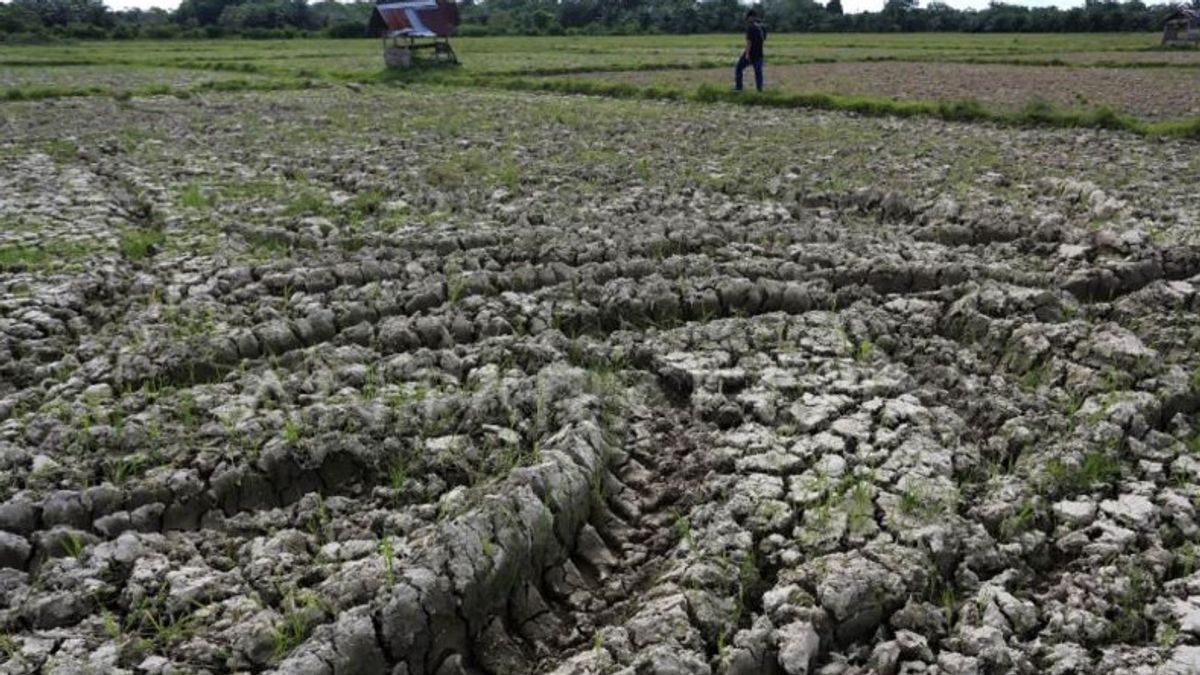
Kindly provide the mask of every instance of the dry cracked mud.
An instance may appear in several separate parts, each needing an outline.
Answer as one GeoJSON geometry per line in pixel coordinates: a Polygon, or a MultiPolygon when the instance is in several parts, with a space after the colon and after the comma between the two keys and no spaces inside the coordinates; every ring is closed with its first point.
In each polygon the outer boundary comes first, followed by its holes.
{"type": "Polygon", "coordinates": [[[1200,663],[1200,484],[1200,347],[1197,146],[1104,132],[1018,130],[931,121],[412,87],[5,104],[0,157],[0,670],[6,673],[735,673],[841,674],[1192,673],[1200,663]]]}

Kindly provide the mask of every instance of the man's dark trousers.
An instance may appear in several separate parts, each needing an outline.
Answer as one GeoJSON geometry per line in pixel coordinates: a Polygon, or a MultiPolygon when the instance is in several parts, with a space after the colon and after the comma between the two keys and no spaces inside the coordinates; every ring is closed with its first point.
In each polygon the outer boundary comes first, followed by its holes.
{"type": "Polygon", "coordinates": [[[753,66],[755,79],[756,88],[759,92],[763,91],[763,59],[758,59],[751,62],[744,53],[740,58],[735,68],[735,89],[739,91],[743,90],[743,71],[748,66],[753,66]]]}

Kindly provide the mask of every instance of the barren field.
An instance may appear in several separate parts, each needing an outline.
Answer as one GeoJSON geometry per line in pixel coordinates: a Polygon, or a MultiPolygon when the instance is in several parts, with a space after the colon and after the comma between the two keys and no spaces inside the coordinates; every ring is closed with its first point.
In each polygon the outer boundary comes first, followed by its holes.
{"type": "MultiPolygon", "coordinates": [[[[769,88],[791,92],[811,92],[890,97],[903,100],[972,100],[1014,111],[1040,101],[1071,108],[1110,107],[1120,112],[1152,120],[1159,120],[1200,115],[1200,68],[1084,68],[908,62],[826,63],[772,66],[768,58],[766,76],[769,88]]],[[[692,87],[704,84],[732,87],[732,67],[718,69],[608,73],[592,73],[585,77],[636,83],[692,87]]],[[[747,71],[750,85],[753,89],[752,73],[747,71]]]]}
{"type": "Polygon", "coordinates": [[[1152,66],[1167,65],[1181,67],[1200,66],[1200,50],[1178,50],[1174,51],[1074,51],[1048,55],[1044,53],[1023,54],[1018,56],[1008,55],[980,55],[980,60],[997,59],[1043,62],[1049,59],[1057,59],[1063,62],[1077,65],[1121,63],[1126,64],[1147,64],[1152,66]]]}
{"type": "MultiPolygon", "coordinates": [[[[1101,130],[1026,128],[763,107],[561,96],[409,82],[340,80],[332,73],[365,56],[343,46],[329,60],[297,58],[289,67],[317,73],[310,90],[217,92],[191,88],[170,96],[84,96],[0,104],[0,673],[578,674],[1181,674],[1200,671],[1200,196],[1197,142],[1101,130]]],[[[282,60],[247,45],[242,64],[282,60]]],[[[265,79],[301,75],[276,64],[258,71],[265,79]]]]}

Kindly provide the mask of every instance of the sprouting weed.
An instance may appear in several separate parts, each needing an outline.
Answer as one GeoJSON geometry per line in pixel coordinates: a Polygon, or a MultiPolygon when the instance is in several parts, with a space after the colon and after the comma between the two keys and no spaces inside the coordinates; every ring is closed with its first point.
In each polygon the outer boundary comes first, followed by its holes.
{"type": "Polygon", "coordinates": [[[284,440],[290,445],[294,446],[301,440],[301,427],[290,415],[284,419],[283,436],[284,440]]]}
{"type": "Polygon", "coordinates": [[[7,660],[12,660],[18,655],[18,648],[15,642],[9,634],[5,632],[0,632],[0,653],[4,654],[7,660]]]}
{"type": "Polygon", "coordinates": [[[390,464],[387,468],[388,478],[394,497],[398,500],[408,480],[408,471],[406,465],[401,461],[397,461],[390,464]]]}
{"type": "Polygon", "coordinates": [[[379,548],[381,557],[383,558],[385,579],[389,586],[393,586],[396,581],[394,568],[395,560],[395,552],[390,537],[384,536],[380,541],[379,548]]]}
{"type": "Polygon", "coordinates": [[[677,539],[686,542],[689,549],[696,550],[696,543],[693,532],[691,528],[690,523],[686,516],[681,514],[676,517],[673,528],[677,539]]]}
{"type": "Polygon", "coordinates": [[[869,361],[874,350],[874,346],[872,341],[868,339],[864,339],[859,342],[855,351],[855,360],[862,363],[869,361]]]}
{"type": "Polygon", "coordinates": [[[78,534],[72,533],[68,533],[62,543],[63,551],[71,557],[78,559],[82,558],[85,547],[85,542],[78,534]]]}

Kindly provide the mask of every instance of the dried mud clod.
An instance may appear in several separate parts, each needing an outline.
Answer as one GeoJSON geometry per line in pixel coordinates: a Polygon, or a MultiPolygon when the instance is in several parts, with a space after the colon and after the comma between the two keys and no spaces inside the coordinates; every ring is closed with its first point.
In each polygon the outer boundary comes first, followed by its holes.
{"type": "Polygon", "coordinates": [[[1187,673],[1200,657],[1200,578],[1196,573],[1200,383],[1197,354],[1197,194],[1172,168],[1195,162],[1192,145],[1092,132],[1022,131],[808,113],[459,92],[407,89],[12,104],[0,200],[0,672],[557,673],[1187,673]]]}

